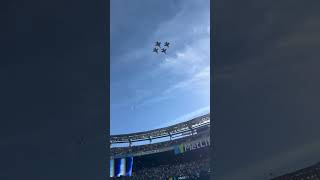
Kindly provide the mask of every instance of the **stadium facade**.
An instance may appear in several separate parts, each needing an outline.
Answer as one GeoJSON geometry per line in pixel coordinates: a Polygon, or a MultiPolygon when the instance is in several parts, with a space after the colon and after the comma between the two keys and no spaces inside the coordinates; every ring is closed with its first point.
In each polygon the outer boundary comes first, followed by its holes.
{"type": "Polygon", "coordinates": [[[167,127],[141,132],[129,134],[114,135],[110,137],[111,150],[110,165],[110,177],[126,179],[157,179],[161,180],[188,179],[210,179],[210,163],[209,159],[210,145],[210,113],[187,121],[167,127]],[[142,145],[134,145],[140,142],[146,142],[142,145]],[[122,147],[118,147],[116,146],[122,143],[122,147]]]}

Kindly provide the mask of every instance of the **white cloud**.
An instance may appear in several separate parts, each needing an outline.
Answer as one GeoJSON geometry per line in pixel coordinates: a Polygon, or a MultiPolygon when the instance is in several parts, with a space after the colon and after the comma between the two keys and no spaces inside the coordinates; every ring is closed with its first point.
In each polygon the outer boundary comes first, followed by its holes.
{"type": "MultiPolygon", "coordinates": [[[[176,90],[187,89],[191,87],[207,85],[210,84],[210,67],[206,67],[199,72],[195,74],[194,75],[192,78],[181,81],[165,90],[163,94],[168,94],[176,90]]],[[[208,91],[210,89],[203,89],[204,91],[208,91]]]]}
{"type": "Polygon", "coordinates": [[[181,116],[176,119],[169,121],[166,122],[154,128],[155,129],[165,127],[179,123],[184,121],[191,120],[193,118],[206,114],[210,113],[210,106],[205,106],[207,107],[203,107],[196,110],[190,113],[186,114],[185,114],[181,116]]]}
{"type": "Polygon", "coordinates": [[[147,99],[136,106],[136,108],[141,108],[143,106],[150,105],[155,103],[162,102],[165,100],[167,100],[172,98],[175,96],[158,96],[153,98],[147,99]]]}
{"type": "Polygon", "coordinates": [[[133,84],[138,84],[159,78],[161,78],[164,74],[168,74],[178,80],[178,82],[168,87],[160,87],[164,89],[164,93],[159,93],[154,91],[146,84],[139,90],[144,90],[149,89],[150,93],[147,95],[140,94],[137,98],[137,95],[132,96],[130,102],[135,102],[136,107],[140,107],[167,100],[173,97],[168,95],[172,92],[179,90],[189,90],[192,88],[206,92],[202,94],[209,94],[210,72],[210,33],[207,32],[210,30],[210,24],[209,20],[210,16],[209,7],[208,11],[204,10],[206,3],[201,3],[193,1],[186,1],[180,11],[170,20],[162,23],[158,27],[150,37],[148,37],[148,43],[142,46],[144,48],[135,49],[117,58],[119,69],[124,63],[137,65],[138,60],[141,64],[145,61],[151,61],[160,62],[153,67],[155,68],[147,69],[137,77],[131,77],[136,82],[133,84]],[[167,51],[167,55],[157,55],[150,53],[148,53],[156,40],[165,41],[169,41],[171,46],[167,51]],[[205,88],[197,88],[199,87],[207,87],[205,88]]]}
{"type": "MultiPolygon", "coordinates": [[[[148,99],[143,100],[138,104],[137,104],[136,108],[139,108],[143,106],[149,105],[173,98],[177,95],[176,91],[182,91],[187,92],[185,91],[190,91],[189,93],[198,93],[207,96],[203,98],[205,99],[209,99],[211,97],[208,97],[210,93],[210,68],[211,67],[207,66],[197,73],[195,74],[190,78],[180,81],[164,90],[161,94],[156,95],[151,98],[146,98],[148,99]]],[[[199,99],[202,97],[198,97],[199,99]]]]}
{"type": "Polygon", "coordinates": [[[160,76],[165,73],[165,74],[169,73],[173,76],[182,79],[175,84],[168,87],[164,90],[162,94],[154,94],[154,98],[147,99],[143,102],[137,106],[148,105],[162,101],[160,100],[165,100],[169,99],[167,96],[171,93],[180,90],[184,91],[195,90],[202,91],[202,94],[209,94],[210,89],[210,40],[208,35],[208,37],[197,40],[188,45],[181,51],[176,51],[174,56],[170,56],[166,57],[164,61],[155,69],[153,71],[149,72],[150,76],[146,76],[143,78],[157,78],[157,76],[160,76]]]}

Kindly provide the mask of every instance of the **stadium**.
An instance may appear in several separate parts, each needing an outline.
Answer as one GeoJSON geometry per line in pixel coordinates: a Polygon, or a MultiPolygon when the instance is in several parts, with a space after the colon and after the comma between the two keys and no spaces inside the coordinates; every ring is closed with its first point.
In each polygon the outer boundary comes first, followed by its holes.
{"type": "Polygon", "coordinates": [[[167,127],[141,132],[129,134],[113,135],[110,138],[111,149],[110,166],[110,175],[111,179],[149,180],[178,180],[182,179],[189,180],[210,179],[210,162],[209,158],[210,146],[210,113],[202,116],[194,118],[188,121],[180,123],[167,127]]]}

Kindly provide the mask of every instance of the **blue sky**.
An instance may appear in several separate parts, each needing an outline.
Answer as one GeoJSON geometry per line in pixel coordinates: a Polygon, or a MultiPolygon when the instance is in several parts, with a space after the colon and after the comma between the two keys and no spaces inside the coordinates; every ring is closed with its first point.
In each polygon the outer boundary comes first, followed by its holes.
{"type": "Polygon", "coordinates": [[[186,120],[198,115],[208,113],[210,108],[210,15],[209,0],[152,0],[139,0],[135,1],[125,0],[111,0],[111,69],[110,94],[111,100],[110,104],[111,116],[110,128],[111,134],[120,134],[148,130],[169,125],[186,120]],[[166,55],[162,54],[158,55],[152,52],[155,41],[170,41],[170,46],[166,55]]]}

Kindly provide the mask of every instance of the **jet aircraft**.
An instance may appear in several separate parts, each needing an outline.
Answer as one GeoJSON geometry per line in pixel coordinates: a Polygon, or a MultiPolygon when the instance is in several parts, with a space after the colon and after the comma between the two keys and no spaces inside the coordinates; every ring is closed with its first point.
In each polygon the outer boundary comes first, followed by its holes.
{"type": "Polygon", "coordinates": [[[155,51],[158,55],[158,48],[154,48],[153,51],[154,53],[155,51]]]}
{"type": "Polygon", "coordinates": [[[156,46],[160,47],[161,43],[162,42],[157,41],[155,46],[156,46]]]}
{"type": "Polygon", "coordinates": [[[169,49],[169,45],[170,43],[169,42],[165,42],[165,45],[163,46],[167,46],[169,49]]]}

